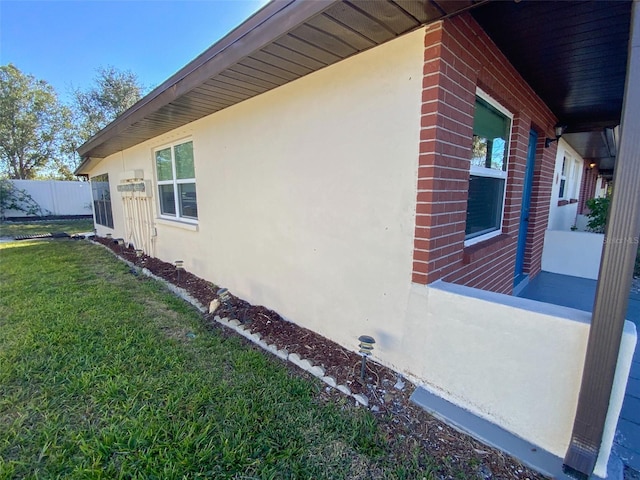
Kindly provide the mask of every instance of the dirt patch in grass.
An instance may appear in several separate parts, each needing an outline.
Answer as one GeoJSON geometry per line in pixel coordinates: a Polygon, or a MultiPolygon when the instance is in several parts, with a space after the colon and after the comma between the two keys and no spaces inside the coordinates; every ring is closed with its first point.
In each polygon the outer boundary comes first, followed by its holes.
{"type": "MultiPolygon", "coordinates": [[[[219,307],[215,314],[241,321],[252,332],[261,334],[263,340],[291,353],[296,353],[325,369],[327,375],[334,377],[338,384],[347,385],[355,393],[361,393],[367,396],[370,410],[375,416],[379,427],[386,436],[387,443],[399,460],[408,458],[412,454],[407,449],[407,444],[413,445],[414,451],[426,451],[438,464],[436,476],[442,479],[520,479],[540,480],[546,478],[523,465],[515,459],[483,444],[436,419],[408,401],[416,387],[395,372],[372,361],[367,361],[365,380],[360,379],[361,357],[314,332],[284,320],[275,312],[263,306],[255,306],[230,294],[230,299],[219,307]]],[[[184,289],[202,304],[208,306],[211,300],[216,299],[219,287],[186,271],[177,271],[174,265],[146,255],[137,256],[134,250],[118,245],[111,239],[96,237],[96,241],[106,246],[123,258],[184,289]]],[[[344,408],[358,408],[335,389],[326,386],[320,396],[323,401],[336,402],[344,408]]],[[[204,319],[211,328],[222,329],[211,315],[204,315],[204,319]]],[[[299,369],[298,374],[310,376],[299,369]]]]}

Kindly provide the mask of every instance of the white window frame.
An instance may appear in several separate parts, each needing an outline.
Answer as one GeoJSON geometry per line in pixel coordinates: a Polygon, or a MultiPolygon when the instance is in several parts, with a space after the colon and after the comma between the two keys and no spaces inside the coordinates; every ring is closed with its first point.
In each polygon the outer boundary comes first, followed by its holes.
{"type": "MultiPolygon", "coordinates": [[[[188,224],[198,225],[198,218],[180,216],[179,191],[178,184],[193,184],[195,188],[197,184],[195,177],[187,179],[177,179],[175,159],[175,146],[181,145],[192,141],[194,168],[194,176],[195,174],[195,147],[191,137],[187,137],[154,148],[152,153],[154,174],[157,188],[157,208],[159,218],[175,222],[190,223],[188,224]],[[172,180],[159,180],[156,158],[156,152],[169,148],[171,152],[172,180]],[[161,192],[160,187],[161,185],[173,185],[174,204],[176,215],[162,214],[161,192]]],[[[196,195],[196,206],[197,204],[197,193],[196,195]]]]}
{"type": "Polygon", "coordinates": [[[582,167],[583,162],[576,158],[572,158],[572,173],[570,182],[571,186],[569,201],[573,199],[578,200],[580,189],[580,183],[581,179],[582,167]]]}
{"type": "Polygon", "coordinates": [[[506,140],[506,170],[503,171],[489,168],[472,165],[470,167],[469,175],[495,178],[504,180],[504,186],[502,200],[502,205],[500,223],[500,227],[496,230],[465,240],[463,245],[466,247],[482,242],[501,235],[503,230],[507,184],[507,176],[509,168],[510,148],[513,126],[513,121],[514,115],[504,107],[495,99],[478,87],[475,92],[477,96],[504,115],[510,120],[510,124],[508,136],[506,140]]]}
{"type": "Polygon", "coordinates": [[[563,155],[563,160],[560,171],[559,180],[560,178],[559,185],[558,196],[559,200],[566,199],[566,195],[568,190],[567,185],[568,187],[568,181],[567,183],[568,178],[567,171],[571,168],[570,165],[571,164],[570,159],[566,152],[563,155]]]}
{"type": "Polygon", "coordinates": [[[563,154],[563,165],[560,171],[560,183],[558,193],[558,199],[570,202],[571,199],[577,199],[578,197],[580,185],[579,184],[579,180],[582,162],[565,151],[563,154]],[[564,180],[564,189],[562,189],[562,183],[564,180]]]}

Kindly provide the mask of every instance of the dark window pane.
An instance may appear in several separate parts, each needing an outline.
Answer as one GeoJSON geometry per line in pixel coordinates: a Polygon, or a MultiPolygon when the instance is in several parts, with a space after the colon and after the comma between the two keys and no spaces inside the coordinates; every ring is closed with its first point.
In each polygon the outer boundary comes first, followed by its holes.
{"type": "Polygon", "coordinates": [[[185,217],[197,219],[197,205],[195,185],[194,183],[189,183],[187,184],[179,184],[178,186],[180,207],[180,216],[185,217]]]}
{"type": "Polygon", "coordinates": [[[500,178],[486,177],[471,175],[470,178],[467,210],[466,229],[465,231],[467,239],[488,233],[499,229],[501,225],[502,209],[505,180],[500,178]]]}
{"type": "Polygon", "coordinates": [[[477,96],[475,105],[472,153],[471,165],[480,167],[489,168],[502,171],[506,171],[507,159],[507,141],[510,129],[510,119],[501,113],[496,109],[477,96]]]}
{"type": "Polygon", "coordinates": [[[161,212],[162,214],[175,216],[176,214],[175,202],[174,193],[174,189],[173,185],[159,185],[159,192],[161,212]]]}
{"type": "Polygon", "coordinates": [[[97,224],[113,228],[112,206],[111,204],[109,184],[108,174],[103,174],[91,178],[91,183],[95,220],[97,224]]]}
{"type": "Polygon", "coordinates": [[[111,202],[109,202],[107,206],[105,208],[105,218],[106,226],[109,226],[111,229],[114,226],[112,213],[111,202]]]}

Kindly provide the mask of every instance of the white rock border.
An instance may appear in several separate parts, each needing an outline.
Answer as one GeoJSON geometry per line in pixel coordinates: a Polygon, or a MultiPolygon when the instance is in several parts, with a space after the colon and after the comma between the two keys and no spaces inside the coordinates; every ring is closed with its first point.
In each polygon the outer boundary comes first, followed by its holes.
{"type": "Polygon", "coordinates": [[[125,259],[109,248],[101,243],[89,240],[92,243],[101,247],[102,247],[111,253],[118,259],[136,271],[161,283],[170,291],[192,305],[202,313],[205,313],[209,310],[197,300],[190,295],[186,290],[173,284],[162,278],[155,275],[150,271],[148,269],[139,267],[125,259]]]}
{"type": "MultiPolygon", "coordinates": [[[[314,366],[309,360],[301,358],[297,353],[290,353],[283,349],[278,349],[275,344],[269,344],[262,340],[260,333],[253,333],[237,319],[222,318],[216,314],[214,320],[239,334],[266,351],[285,361],[290,362],[321,380],[331,387],[354,399],[357,405],[368,407],[369,403],[367,396],[360,394],[353,394],[348,386],[337,383],[336,378],[325,375],[325,369],[318,365],[314,366]]],[[[170,291],[192,305],[202,313],[207,313],[208,309],[183,289],[154,274],[146,268],[141,268],[130,262],[103,244],[89,239],[89,242],[102,247],[114,255],[118,259],[139,273],[158,281],[170,291]]]]}
{"type": "Polygon", "coordinates": [[[368,399],[365,395],[359,394],[353,394],[348,386],[340,384],[339,385],[334,377],[325,375],[325,369],[318,365],[313,365],[311,361],[302,358],[296,353],[289,353],[283,349],[278,349],[276,345],[272,344],[270,345],[263,341],[260,333],[251,333],[238,319],[223,318],[217,315],[213,319],[228,328],[234,331],[265,350],[283,360],[290,362],[321,380],[331,387],[349,396],[353,397],[357,404],[368,407],[368,399]]]}

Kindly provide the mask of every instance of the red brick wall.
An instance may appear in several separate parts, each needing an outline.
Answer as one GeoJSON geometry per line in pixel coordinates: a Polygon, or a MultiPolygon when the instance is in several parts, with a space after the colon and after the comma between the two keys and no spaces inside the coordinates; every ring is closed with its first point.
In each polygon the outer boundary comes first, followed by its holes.
{"type": "Polygon", "coordinates": [[[525,82],[468,13],[426,27],[416,225],[414,247],[413,282],[430,283],[438,279],[493,291],[511,294],[521,205],[522,190],[530,129],[534,128],[539,133],[525,265],[525,272],[535,276],[540,270],[542,243],[547,223],[556,147],[544,148],[544,136],[552,136],[556,118],[525,82]],[[507,177],[507,186],[502,235],[466,248],[464,244],[467,198],[475,100],[477,86],[514,114],[507,177]]]}
{"type": "Polygon", "coordinates": [[[586,214],[590,211],[586,205],[586,201],[594,197],[598,176],[598,171],[597,167],[590,168],[589,165],[586,165],[582,179],[579,197],[578,210],[578,214],[586,214]]]}

